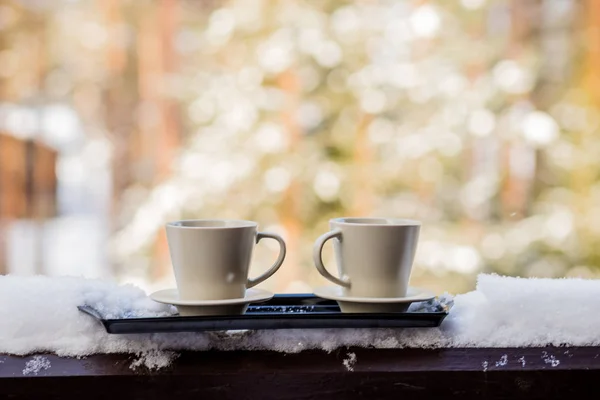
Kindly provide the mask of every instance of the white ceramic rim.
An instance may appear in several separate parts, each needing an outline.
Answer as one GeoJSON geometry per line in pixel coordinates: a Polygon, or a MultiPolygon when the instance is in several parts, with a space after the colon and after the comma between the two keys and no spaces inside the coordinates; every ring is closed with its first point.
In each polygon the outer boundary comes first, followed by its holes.
{"type": "Polygon", "coordinates": [[[393,218],[379,217],[340,217],[329,220],[330,222],[343,225],[362,226],[388,227],[409,226],[420,226],[422,225],[421,221],[410,219],[393,218]],[[373,221],[371,222],[358,222],[360,221],[373,221]]]}
{"type": "Polygon", "coordinates": [[[258,223],[254,221],[246,220],[224,219],[189,219],[187,220],[181,220],[168,222],[166,225],[171,228],[184,229],[210,230],[219,229],[226,229],[247,228],[251,227],[258,228],[258,223]],[[184,225],[188,223],[190,224],[197,223],[211,223],[215,223],[220,222],[225,224],[225,226],[202,226],[184,225]]]}
{"type": "Polygon", "coordinates": [[[372,304],[370,303],[383,304],[408,303],[426,301],[435,298],[434,294],[419,288],[409,287],[407,291],[412,291],[417,293],[412,295],[403,297],[357,297],[344,295],[341,290],[342,288],[338,286],[324,286],[315,289],[314,294],[319,297],[331,300],[356,303],[365,303],[372,304]]]}
{"type": "Polygon", "coordinates": [[[170,289],[164,289],[153,293],[148,297],[157,302],[167,304],[185,306],[214,306],[223,305],[242,304],[267,300],[271,299],[274,295],[274,293],[261,289],[253,288],[246,289],[246,294],[244,298],[211,300],[183,300],[178,297],[178,288],[172,288],[170,289]]]}

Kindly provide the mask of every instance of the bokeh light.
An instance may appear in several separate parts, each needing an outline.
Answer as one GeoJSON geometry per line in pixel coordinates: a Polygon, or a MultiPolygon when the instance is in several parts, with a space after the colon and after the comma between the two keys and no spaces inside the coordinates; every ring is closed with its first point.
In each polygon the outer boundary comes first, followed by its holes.
{"type": "MultiPolygon", "coordinates": [[[[313,240],[328,229],[329,218],[352,215],[373,215],[421,219],[423,226],[412,282],[435,290],[466,291],[479,271],[528,276],[598,276],[600,257],[600,157],[600,108],[596,33],[600,17],[586,13],[590,0],[520,2],[501,0],[354,2],[332,0],[271,2],[238,0],[154,2],[57,2],[54,6],[11,0],[0,5],[0,191],[0,228],[6,238],[0,245],[0,273],[77,273],[134,282],[148,289],[173,283],[163,227],[166,221],[183,218],[241,218],[257,220],[262,228],[283,233],[288,243],[288,263],[266,286],[277,291],[303,290],[322,283],[310,257],[313,240]]],[[[271,264],[278,246],[266,242],[255,255],[256,269],[271,264]]],[[[334,265],[330,248],[327,265],[334,265]]]]}

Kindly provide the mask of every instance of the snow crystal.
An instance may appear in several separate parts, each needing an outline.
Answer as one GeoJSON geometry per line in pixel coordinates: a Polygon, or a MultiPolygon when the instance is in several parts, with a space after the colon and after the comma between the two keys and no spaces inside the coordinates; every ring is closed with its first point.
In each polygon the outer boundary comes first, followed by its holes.
{"type": "Polygon", "coordinates": [[[50,368],[51,364],[49,360],[45,357],[37,355],[27,362],[22,372],[23,375],[28,375],[32,374],[36,375],[42,370],[46,370],[50,368]]]}
{"type": "Polygon", "coordinates": [[[506,366],[508,362],[508,357],[506,354],[502,356],[500,360],[495,363],[495,366],[498,367],[502,366],[506,366]]]}
{"type": "MultiPolygon", "coordinates": [[[[52,353],[62,356],[82,357],[100,353],[129,353],[137,356],[131,367],[160,368],[169,364],[180,350],[269,350],[292,353],[310,349],[330,351],[343,347],[401,348],[406,347],[436,348],[443,347],[507,347],[590,346],[600,345],[600,317],[596,317],[600,304],[600,281],[576,279],[527,279],[480,275],[475,291],[453,297],[445,294],[432,301],[413,304],[409,311],[418,312],[441,311],[453,307],[440,328],[398,329],[303,329],[221,332],[120,335],[108,335],[100,323],[77,309],[78,305],[90,305],[107,318],[147,317],[173,315],[176,311],[173,307],[156,303],[149,299],[143,291],[133,286],[121,286],[108,282],[75,278],[26,277],[0,276],[0,354],[25,355],[39,353],[52,353]]],[[[554,367],[561,363],[556,357],[545,354],[544,362],[554,367]]],[[[502,358],[490,365],[504,366],[502,358]]],[[[486,360],[481,366],[486,370],[490,364],[486,360]]],[[[520,362],[525,365],[524,357],[520,362]]]]}
{"type": "Polygon", "coordinates": [[[178,357],[177,353],[169,351],[150,350],[150,351],[141,352],[137,354],[138,359],[134,360],[130,366],[130,369],[135,370],[140,366],[144,366],[149,369],[160,369],[169,366],[174,359],[178,357]]]}
{"type": "Polygon", "coordinates": [[[545,350],[542,354],[542,357],[541,357],[546,364],[550,364],[552,367],[556,367],[557,366],[560,364],[560,360],[556,359],[554,355],[549,355],[545,350]]]}
{"type": "Polygon", "coordinates": [[[482,367],[484,372],[486,372],[488,368],[489,363],[487,361],[483,361],[485,362],[482,362],[482,367]]]}
{"type": "Polygon", "coordinates": [[[348,357],[343,360],[343,365],[345,366],[348,371],[353,372],[354,370],[354,365],[355,365],[357,361],[357,357],[355,353],[351,352],[350,351],[347,355],[347,356],[348,357]]]}

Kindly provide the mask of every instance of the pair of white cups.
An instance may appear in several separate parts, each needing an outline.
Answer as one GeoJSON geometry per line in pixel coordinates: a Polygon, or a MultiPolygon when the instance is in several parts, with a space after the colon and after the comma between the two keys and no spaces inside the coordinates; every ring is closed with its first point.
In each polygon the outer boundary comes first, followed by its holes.
{"type": "MultiPolygon", "coordinates": [[[[286,246],[282,237],[274,233],[258,232],[258,225],[255,221],[215,219],[205,220],[185,220],[168,223],[166,228],[169,246],[180,300],[220,300],[245,298],[246,290],[268,279],[282,266],[286,253],[286,246]],[[279,256],[273,265],[263,274],[255,278],[249,278],[249,272],[254,246],[263,238],[276,239],[280,246],[279,256]]],[[[406,296],[421,224],[413,220],[388,218],[338,218],[330,220],[331,231],[319,237],[314,244],[313,256],[316,268],[323,276],[342,288],[344,295],[355,297],[384,298],[398,298],[406,296]],[[328,272],[323,264],[321,254],[324,243],[333,238],[339,278],[328,272]]]]}

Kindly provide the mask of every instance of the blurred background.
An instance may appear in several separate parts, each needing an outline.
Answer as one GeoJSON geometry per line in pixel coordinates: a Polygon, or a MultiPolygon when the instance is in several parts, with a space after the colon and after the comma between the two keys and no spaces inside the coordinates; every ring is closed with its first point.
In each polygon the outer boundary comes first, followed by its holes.
{"type": "MultiPolygon", "coordinates": [[[[280,292],[310,291],[310,286],[326,284],[311,264],[312,241],[328,230],[328,219],[339,216],[380,216],[414,218],[424,221],[411,284],[439,291],[463,292],[473,288],[477,272],[543,277],[600,276],[600,0],[405,0],[383,1],[135,0],[4,0],[0,2],[0,273],[87,276],[134,283],[147,290],[174,286],[164,228],[165,221],[186,218],[232,218],[257,220],[262,228],[285,236],[290,254],[280,272],[261,286],[280,292]]],[[[256,248],[252,275],[265,270],[276,257],[277,244],[264,241],[256,248]]],[[[331,270],[335,269],[330,247],[325,254],[331,270]]]]}

